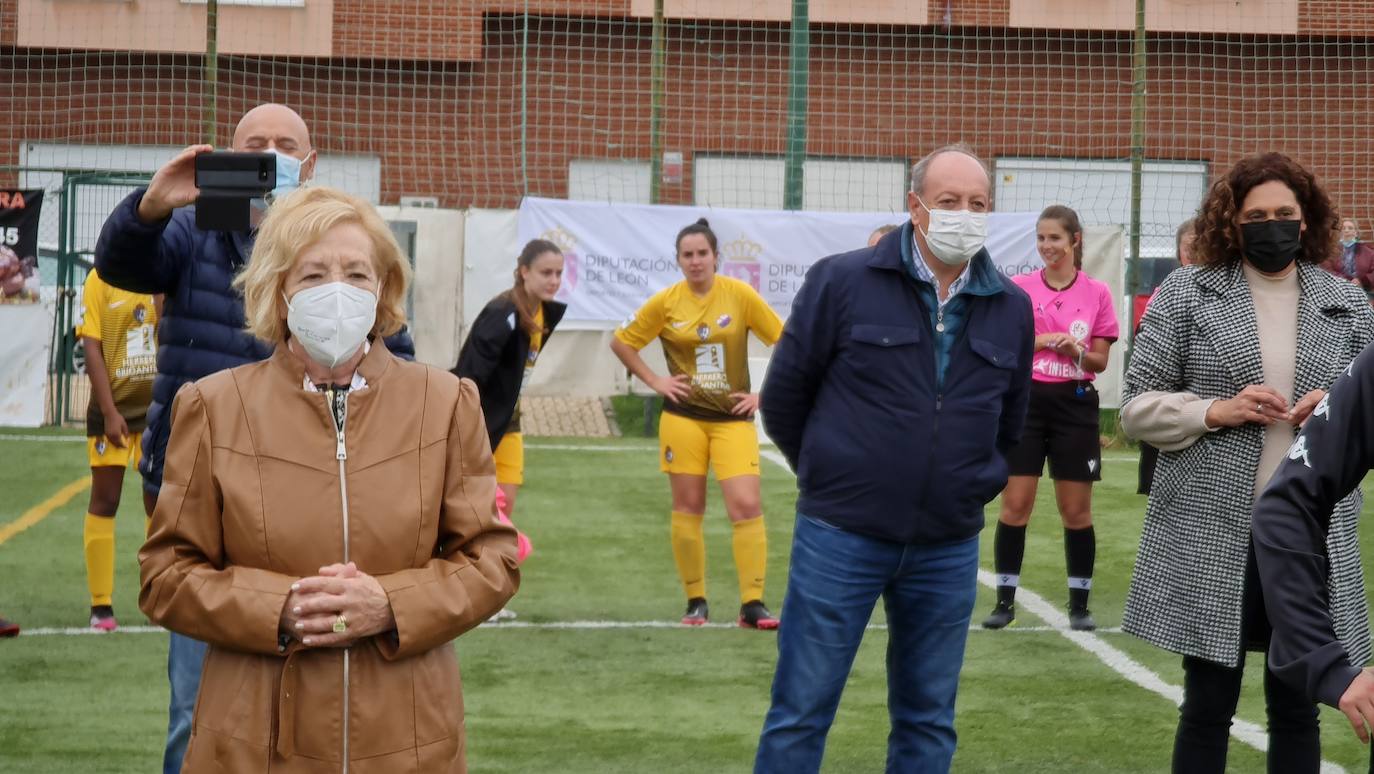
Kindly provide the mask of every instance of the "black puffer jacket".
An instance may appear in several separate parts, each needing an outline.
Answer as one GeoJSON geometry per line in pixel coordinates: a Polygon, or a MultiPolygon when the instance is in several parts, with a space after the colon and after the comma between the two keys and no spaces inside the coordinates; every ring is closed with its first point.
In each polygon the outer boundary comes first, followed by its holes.
{"type": "MultiPolygon", "coordinates": [[[[460,377],[472,379],[478,386],[481,404],[492,448],[496,448],[515,414],[530,346],[530,336],[520,324],[517,308],[508,291],[492,299],[478,315],[462,347],[453,373],[460,377]]],[[[557,302],[543,302],[543,348],[565,313],[567,305],[557,302]]]]}

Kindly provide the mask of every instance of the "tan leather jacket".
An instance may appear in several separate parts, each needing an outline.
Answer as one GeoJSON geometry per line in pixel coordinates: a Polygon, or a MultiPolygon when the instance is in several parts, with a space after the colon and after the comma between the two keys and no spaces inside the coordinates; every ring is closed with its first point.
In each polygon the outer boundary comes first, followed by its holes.
{"type": "Polygon", "coordinates": [[[324,394],[304,390],[304,370],[283,345],[266,361],[224,371],[183,387],[176,397],[164,479],[148,540],[140,553],[142,576],[141,609],[156,623],[209,644],[184,772],[386,772],[465,772],[463,710],[458,662],[450,641],[498,611],[518,587],[515,532],[494,517],[495,471],[475,385],[443,371],[399,360],[377,341],[358,367],[368,386],[349,393],[343,434],[337,433],[324,394]],[[380,581],[394,610],[397,630],[359,642],[348,649],[279,647],[278,624],[291,583],[328,565],[349,560],[380,581]]]}

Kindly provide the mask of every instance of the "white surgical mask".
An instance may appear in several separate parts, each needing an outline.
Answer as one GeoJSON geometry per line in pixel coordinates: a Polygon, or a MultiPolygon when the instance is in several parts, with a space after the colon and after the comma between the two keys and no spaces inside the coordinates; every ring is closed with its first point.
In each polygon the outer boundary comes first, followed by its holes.
{"type": "Polygon", "coordinates": [[[287,325],[292,334],[313,360],[326,367],[333,368],[352,357],[364,343],[375,322],[378,297],[370,291],[342,282],[333,282],[299,291],[287,301],[288,308],[287,325]]]}
{"type": "Polygon", "coordinates": [[[965,264],[982,249],[987,237],[987,213],[975,212],[968,210],[953,210],[931,209],[918,196],[918,201],[930,214],[929,232],[923,232],[927,245],[936,258],[947,265],[954,266],[965,264]]]}

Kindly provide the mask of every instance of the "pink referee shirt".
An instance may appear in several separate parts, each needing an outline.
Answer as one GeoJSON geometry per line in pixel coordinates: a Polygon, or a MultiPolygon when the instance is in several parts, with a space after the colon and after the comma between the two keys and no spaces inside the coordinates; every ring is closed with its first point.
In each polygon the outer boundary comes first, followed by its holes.
{"type": "MultiPolygon", "coordinates": [[[[1101,339],[1116,341],[1119,337],[1119,325],[1114,309],[1111,291],[1107,285],[1079,271],[1071,285],[1061,290],[1055,290],[1046,283],[1043,269],[1031,274],[1015,276],[1014,282],[1030,295],[1034,313],[1036,336],[1048,333],[1068,333],[1076,338],[1084,350],[1090,350],[1094,340],[1101,339]]],[[[1073,359],[1048,349],[1040,349],[1035,352],[1032,363],[1032,377],[1037,382],[1061,382],[1075,380],[1095,380],[1096,374],[1083,371],[1073,359]]]]}

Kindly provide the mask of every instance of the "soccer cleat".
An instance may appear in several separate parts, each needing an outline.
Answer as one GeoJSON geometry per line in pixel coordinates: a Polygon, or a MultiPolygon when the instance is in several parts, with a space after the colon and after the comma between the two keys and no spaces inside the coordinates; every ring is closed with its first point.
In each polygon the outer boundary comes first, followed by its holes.
{"type": "Polygon", "coordinates": [[[117,622],[113,613],[112,607],[107,605],[95,606],[91,607],[90,629],[108,633],[113,632],[117,629],[117,622]]]}
{"type": "Polygon", "coordinates": [[[701,597],[697,597],[689,599],[687,608],[681,620],[681,624],[689,626],[700,626],[706,624],[709,619],[709,614],[707,600],[701,597]]]}
{"type": "Polygon", "coordinates": [[[511,621],[515,620],[518,617],[516,612],[508,608],[503,608],[489,618],[487,621],[497,623],[511,621]]]}
{"type": "Polygon", "coordinates": [[[5,638],[16,637],[20,631],[20,626],[16,623],[0,617],[0,638],[5,638]]]}
{"type": "Polygon", "coordinates": [[[1069,612],[1070,628],[1076,631],[1093,631],[1097,628],[1095,622],[1089,610],[1085,607],[1081,608],[1070,608],[1069,612]]]}
{"type": "Polygon", "coordinates": [[[761,600],[754,600],[741,605],[738,626],[745,628],[752,628],[760,630],[776,630],[781,622],[769,611],[761,600]]]}
{"type": "Polygon", "coordinates": [[[997,630],[1005,628],[1013,623],[1015,619],[1014,605],[1009,604],[997,603],[994,609],[983,621],[981,625],[984,629],[997,630]]]}

